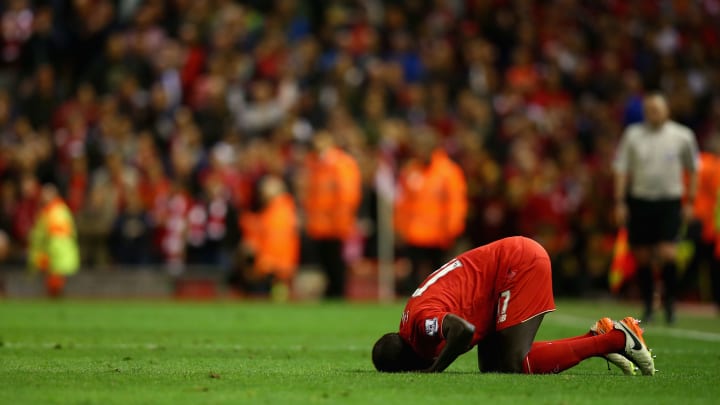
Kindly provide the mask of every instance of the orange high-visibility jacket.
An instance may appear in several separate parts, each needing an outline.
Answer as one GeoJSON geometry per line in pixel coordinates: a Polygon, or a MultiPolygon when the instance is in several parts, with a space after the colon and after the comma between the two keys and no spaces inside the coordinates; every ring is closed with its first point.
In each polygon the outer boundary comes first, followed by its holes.
{"type": "Polygon", "coordinates": [[[244,240],[252,249],[255,254],[255,260],[254,269],[257,275],[265,275],[274,274],[278,279],[285,280],[291,279],[295,273],[299,260],[299,239],[296,207],[292,198],[287,192],[273,198],[259,213],[246,213],[241,216],[241,224],[244,240]]]}
{"type": "Polygon", "coordinates": [[[718,193],[720,189],[720,158],[710,153],[702,152],[700,155],[700,164],[698,174],[698,186],[696,198],[694,204],[694,211],[695,217],[702,223],[702,239],[707,242],[711,242],[716,238],[715,219],[715,209],[718,193]]]}
{"type": "Polygon", "coordinates": [[[449,248],[464,230],[467,211],[467,183],[461,168],[449,158],[445,152],[439,149],[433,152],[430,164],[426,166],[416,161],[409,162],[401,171],[398,187],[398,194],[395,205],[394,223],[397,231],[407,244],[415,246],[449,248]]]}
{"type": "Polygon", "coordinates": [[[353,232],[356,222],[356,214],[361,198],[361,175],[357,164],[354,158],[338,148],[332,147],[321,156],[312,153],[308,158],[305,165],[306,172],[305,187],[302,195],[306,221],[305,225],[308,235],[315,239],[334,238],[345,239],[353,232]]]}

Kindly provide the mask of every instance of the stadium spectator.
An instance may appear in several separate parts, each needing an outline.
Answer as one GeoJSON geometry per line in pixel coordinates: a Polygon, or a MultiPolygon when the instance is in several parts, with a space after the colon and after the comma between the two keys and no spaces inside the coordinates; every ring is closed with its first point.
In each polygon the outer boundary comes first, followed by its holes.
{"type": "Polygon", "coordinates": [[[149,265],[153,259],[153,232],[154,226],[149,213],[142,204],[142,199],[137,190],[131,190],[126,194],[125,207],[117,216],[111,216],[113,220],[103,236],[102,241],[109,241],[110,252],[114,263],[125,266],[149,265]]]}
{"type": "Polygon", "coordinates": [[[19,197],[16,204],[8,205],[11,211],[9,212],[12,223],[12,235],[17,243],[21,246],[26,247],[28,246],[29,235],[37,214],[40,208],[40,196],[41,186],[36,177],[30,174],[23,174],[19,180],[19,197]]]}
{"type": "Polygon", "coordinates": [[[359,169],[355,159],[336,146],[331,133],[322,130],[315,133],[312,138],[313,150],[308,156],[303,168],[300,193],[304,217],[304,227],[312,243],[312,248],[317,261],[329,280],[325,295],[332,298],[343,297],[345,292],[345,279],[346,265],[343,255],[344,241],[355,231],[357,210],[360,204],[361,180],[359,169]]]}
{"type": "Polygon", "coordinates": [[[13,262],[13,255],[18,249],[13,245],[14,239],[12,233],[12,217],[15,206],[17,202],[17,197],[15,184],[9,180],[5,180],[0,185],[0,240],[0,262],[13,262]]]}
{"type": "Polygon", "coordinates": [[[64,101],[57,109],[54,113],[52,125],[53,128],[64,128],[68,126],[70,119],[78,115],[86,126],[91,126],[97,123],[99,112],[98,100],[95,89],[90,83],[85,82],[79,84],[76,90],[75,96],[64,101]]]}
{"type": "Polygon", "coordinates": [[[50,128],[52,118],[56,109],[60,103],[60,98],[54,69],[49,65],[39,65],[36,70],[34,82],[28,93],[21,100],[20,109],[28,118],[33,127],[39,129],[46,129],[50,128]]]}
{"type": "Polygon", "coordinates": [[[57,68],[63,60],[62,49],[62,36],[57,31],[53,29],[53,21],[55,15],[52,7],[40,5],[35,11],[31,18],[32,28],[32,33],[22,47],[19,59],[21,68],[26,72],[32,72],[34,66],[47,64],[57,68]]]}
{"type": "MultiPolygon", "coordinates": [[[[111,152],[105,156],[104,165],[95,170],[91,181],[92,187],[101,186],[113,190],[114,201],[116,210],[122,210],[125,206],[128,191],[134,189],[139,181],[138,176],[137,169],[126,162],[120,152],[117,148],[113,148],[111,152]]],[[[128,146],[125,142],[123,145],[128,146]]]]}
{"type": "Polygon", "coordinates": [[[32,35],[33,29],[34,15],[31,2],[27,0],[13,0],[3,7],[1,19],[2,23],[2,58],[4,63],[12,64],[16,63],[20,60],[25,44],[32,35]]]}
{"type": "Polygon", "coordinates": [[[170,272],[175,273],[180,273],[185,268],[186,260],[186,242],[188,212],[192,203],[192,199],[188,188],[183,182],[175,180],[166,194],[163,195],[153,216],[156,221],[156,238],[161,258],[161,262],[165,264],[170,272]]]}
{"type": "Polygon", "coordinates": [[[225,270],[229,267],[231,254],[235,249],[239,240],[238,215],[235,208],[230,201],[230,194],[219,176],[210,175],[204,181],[202,194],[192,202],[187,214],[187,241],[186,250],[188,264],[207,265],[225,270]]]}
{"type": "Polygon", "coordinates": [[[75,225],[71,212],[60,196],[56,186],[49,184],[44,184],[40,192],[40,210],[30,233],[30,242],[28,254],[28,266],[33,273],[38,271],[44,274],[47,293],[51,298],[59,297],[63,292],[67,277],[74,274],[78,271],[80,262],[75,225]]]}
{"type": "Polygon", "coordinates": [[[404,247],[411,262],[411,274],[406,280],[402,280],[399,286],[399,292],[409,294],[414,286],[444,263],[451,248],[464,229],[467,210],[467,186],[465,178],[460,167],[451,160],[443,149],[437,146],[437,134],[433,129],[423,128],[413,134],[411,159],[401,168],[394,218],[395,228],[400,242],[404,247]]]}
{"type": "Polygon", "coordinates": [[[4,262],[8,259],[10,251],[11,246],[10,245],[10,238],[5,230],[0,229],[0,263],[4,262]]]}
{"type": "MultiPolygon", "coordinates": [[[[78,242],[81,247],[81,263],[88,268],[106,267],[110,262],[111,249],[116,263],[125,263],[121,256],[115,254],[120,246],[112,237],[113,227],[118,215],[117,198],[117,193],[114,188],[104,184],[98,184],[90,190],[87,200],[75,214],[78,236],[78,242]]],[[[124,216],[126,212],[122,211],[120,215],[124,216]]]]}
{"type": "Polygon", "coordinates": [[[693,206],[697,193],[698,149],[694,133],[688,128],[669,119],[669,108],[666,100],[661,94],[649,94],[644,99],[644,122],[629,126],[625,131],[620,142],[614,167],[616,174],[615,197],[617,223],[621,226],[627,224],[629,243],[638,267],[638,275],[644,303],[644,320],[652,321],[655,279],[653,270],[656,265],[661,268],[664,285],[664,306],[667,323],[673,323],[675,318],[675,296],[677,287],[677,241],[682,223],[691,219],[693,206]],[[690,173],[687,188],[683,183],[683,171],[690,173]]]}

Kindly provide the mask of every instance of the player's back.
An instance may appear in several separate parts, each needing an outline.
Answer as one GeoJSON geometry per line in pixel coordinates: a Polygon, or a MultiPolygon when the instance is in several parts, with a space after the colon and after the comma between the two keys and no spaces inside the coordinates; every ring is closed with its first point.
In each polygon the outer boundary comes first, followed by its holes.
{"type": "Polygon", "coordinates": [[[471,270],[468,274],[471,278],[474,273],[484,273],[486,280],[488,275],[494,280],[496,280],[498,273],[517,266],[525,260],[526,252],[526,246],[531,245],[535,245],[540,246],[534,240],[520,236],[514,236],[501,239],[466,252],[457,257],[471,270]]]}
{"type": "Polygon", "coordinates": [[[446,304],[454,307],[467,305],[478,300],[481,295],[492,294],[496,284],[498,274],[519,264],[523,259],[524,246],[528,243],[536,244],[536,242],[524,237],[516,236],[506,238],[469,250],[450,261],[427,277],[415,291],[412,295],[411,299],[423,298],[417,301],[442,301],[446,304]]]}
{"type": "Polygon", "coordinates": [[[437,338],[442,326],[442,320],[445,314],[452,313],[472,323],[476,328],[473,344],[483,337],[494,327],[495,305],[500,292],[498,288],[514,270],[520,267],[526,246],[538,243],[523,237],[509,237],[468,251],[458,256],[430,275],[415,291],[406,306],[400,326],[401,335],[410,341],[419,353],[437,352],[440,342],[437,338]]]}

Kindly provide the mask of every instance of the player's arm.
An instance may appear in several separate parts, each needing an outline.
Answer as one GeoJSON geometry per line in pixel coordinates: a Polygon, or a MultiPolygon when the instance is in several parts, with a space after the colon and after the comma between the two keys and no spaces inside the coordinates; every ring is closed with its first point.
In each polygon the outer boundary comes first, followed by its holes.
{"type": "Polygon", "coordinates": [[[442,372],[460,355],[467,351],[474,335],[475,327],[464,319],[452,314],[447,314],[444,318],[442,324],[442,332],[446,342],[445,346],[438,357],[430,368],[423,371],[427,372],[442,372]]]}
{"type": "Polygon", "coordinates": [[[629,131],[627,131],[622,135],[615,159],[613,163],[614,179],[615,220],[617,226],[622,227],[626,225],[627,215],[626,195],[629,177],[628,175],[630,155],[629,149],[630,149],[628,138],[629,138],[629,131]]]}

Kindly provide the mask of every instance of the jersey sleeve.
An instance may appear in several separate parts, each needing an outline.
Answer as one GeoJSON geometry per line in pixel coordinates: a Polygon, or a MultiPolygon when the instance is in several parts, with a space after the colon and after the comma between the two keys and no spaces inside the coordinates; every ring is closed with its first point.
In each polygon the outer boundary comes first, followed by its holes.
{"type": "Polygon", "coordinates": [[[427,309],[428,310],[422,310],[414,314],[410,327],[410,339],[408,339],[415,352],[427,359],[432,359],[438,356],[444,345],[445,339],[442,333],[442,324],[447,312],[427,309]]]}
{"type": "Polygon", "coordinates": [[[424,338],[435,338],[444,339],[442,332],[442,323],[448,312],[434,311],[423,311],[418,318],[414,327],[416,328],[415,332],[417,336],[421,336],[424,338]]]}

